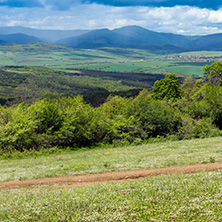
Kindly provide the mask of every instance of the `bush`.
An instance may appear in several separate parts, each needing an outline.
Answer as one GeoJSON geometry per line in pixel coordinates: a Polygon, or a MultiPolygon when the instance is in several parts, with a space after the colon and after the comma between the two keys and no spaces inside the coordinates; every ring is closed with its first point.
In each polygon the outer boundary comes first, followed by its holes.
{"type": "Polygon", "coordinates": [[[139,124],[140,128],[142,129],[141,136],[142,138],[146,139],[149,137],[164,136],[170,133],[177,131],[178,128],[181,123],[180,117],[179,117],[174,109],[167,106],[166,102],[162,101],[158,101],[151,99],[149,95],[145,97],[141,96],[137,97],[133,102],[128,105],[124,111],[124,115],[128,118],[133,117],[134,119],[134,125],[139,124]]]}
{"type": "Polygon", "coordinates": [[[176,135],[177,135],[178,139],[185,139],[200,138],[204,138],[208,137],[217,136],[221,135],[221,131],[212,124],[212,120],[209,118],[196,120],[191,117],[187,115],[182,118],[182,125],[180,126],[176,135]]]}
{"type": "Polygon", "coordinates": [[[3,152],[6,150],[12,150],[17,149],[15,150],[23,151],[27,149],[31,149],[32,147],[36,147],[35,138],[35,133],[34,133],[37,127],[36,123],[31,117],[27,106],[21,104],[16,107],[13,107],[6,109],[1,108],[0,133],[0,143],[1,151],[3,152]]]}

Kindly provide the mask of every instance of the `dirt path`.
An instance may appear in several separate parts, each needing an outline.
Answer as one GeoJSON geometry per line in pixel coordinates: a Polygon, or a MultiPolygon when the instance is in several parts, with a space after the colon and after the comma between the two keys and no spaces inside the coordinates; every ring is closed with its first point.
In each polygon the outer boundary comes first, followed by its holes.
{"type": "Polygon", "coordinates": [[[222,162],[215,162],[217,163],[195,164],[186,165],[178,166],[173,166],[161,168],[154,168],[134,170],[130,171],[126,171],[108,172],[100,174],[89,174],[74,176],[52,177],[48,178],[36,179],[32,179],[21,181],[16,181],[0,182],[0,189],[7,189],[27,187],[31,186],[44,185],[50,185],[54,187],[77,187],[94,184],[111,182],[137,179],[145,177],[154,176],[165,174],[180,174],[184,173],[186,174],[199,172],[206,171],[211,171],[219,169],[222,169],[222,162]]]}

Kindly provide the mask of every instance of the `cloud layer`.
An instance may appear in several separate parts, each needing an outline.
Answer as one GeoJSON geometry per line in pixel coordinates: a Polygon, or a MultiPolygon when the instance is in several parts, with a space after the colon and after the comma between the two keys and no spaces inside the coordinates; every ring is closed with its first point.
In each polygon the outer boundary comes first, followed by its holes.
{"type": "Polygon", "coordinates": [[[151,30],[162,32],[171,32],[181,34],[209,34],[222,32],[222,8],[214,9],[219,7],[218,1],[211,0],[211,5],[212,7],[203,7],[183,6],[182,3],[197,4],[198,1],[200,6],[205,6],[210,5],[209,1],[200,0],[195,1],[191,0],[182,1],[170,0],[166,1],[162,0],[109,0],[105,1],[97,0],[18,0],[0,0],[0,26],[17,26],[15,25],[41,29],[91,29],[108,28],[112,29],[130,25],[138,25],[151,30]]]}

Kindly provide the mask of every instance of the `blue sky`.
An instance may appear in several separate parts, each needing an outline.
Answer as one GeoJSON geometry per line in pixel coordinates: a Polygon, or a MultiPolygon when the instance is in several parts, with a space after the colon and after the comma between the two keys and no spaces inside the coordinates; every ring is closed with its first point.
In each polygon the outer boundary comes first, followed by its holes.
{"type": "Polygon", "coordinates": [[[89,29],[108,28],[113,29],[128,25],[138,25],[151,30],[162,32],[170,32],[180,34],[189,34],[189,35],[218,33],[222,31],[222,1],[216,0],[129,0],[0,0],[0,26],[21,26],[44,29],[89,29]]]}

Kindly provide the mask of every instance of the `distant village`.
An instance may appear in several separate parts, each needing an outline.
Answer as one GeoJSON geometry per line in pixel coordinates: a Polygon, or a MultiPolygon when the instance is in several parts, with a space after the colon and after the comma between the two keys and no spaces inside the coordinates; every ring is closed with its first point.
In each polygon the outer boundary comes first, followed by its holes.
{"type": "Polygon", "coordinates": [[[172,61],[177,61],[192,62],[209,62],[218,61],[222,61],[222,56],[216,56],[218,57],[212,56],[213,57],[199,56],[190,56],[175,55],[171,56],[167,56],[166,59],[172,61]]]}

